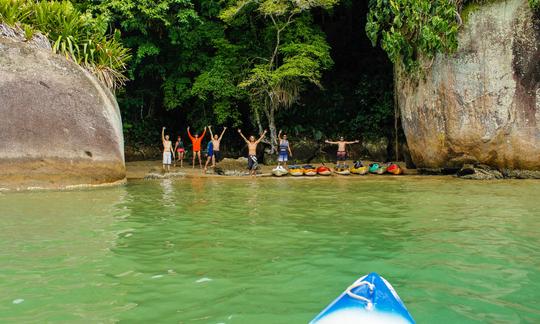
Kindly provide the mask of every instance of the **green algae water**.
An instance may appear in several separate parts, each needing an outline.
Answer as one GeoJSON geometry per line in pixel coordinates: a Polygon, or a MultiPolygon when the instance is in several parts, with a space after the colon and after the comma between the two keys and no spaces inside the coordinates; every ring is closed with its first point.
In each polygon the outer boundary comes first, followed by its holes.
{"type": "Polygon", "coordinates": [[[394,286],[418,323],[539,323],[540,316],[540,181],[472,182],[447,178],[370,177],[354,178],[250,179],[189,179],[132,182],[122,187],[60,192],[0,193],[0,322],[52,322],[279,323],[306,323],[361,275],[374,271],[386,277],[394,286]]]}

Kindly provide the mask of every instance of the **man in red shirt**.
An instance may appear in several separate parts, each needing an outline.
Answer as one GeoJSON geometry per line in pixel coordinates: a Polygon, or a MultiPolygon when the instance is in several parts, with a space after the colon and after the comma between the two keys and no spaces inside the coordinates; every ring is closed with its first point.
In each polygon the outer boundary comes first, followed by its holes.
{"type": "Polygon", "coordinates": [[[195,158],[197,155],[199,162],[200,167],[202,170],[201,153],[201,143],[206,133],[206,126],[201,136],[199,138],[199,134],[197,132],[194,137],[190,132],[190,128],[188,125],[187,129],[188,135],[192,142],[193,150],[192,168],[194,168],[195,164],[195,158]]]}

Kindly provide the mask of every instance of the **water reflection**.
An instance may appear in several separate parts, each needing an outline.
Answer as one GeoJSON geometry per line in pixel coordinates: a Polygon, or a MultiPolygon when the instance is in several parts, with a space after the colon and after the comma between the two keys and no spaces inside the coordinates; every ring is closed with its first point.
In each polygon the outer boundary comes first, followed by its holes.
{"type": "Polygon", "coordinates": [[[162,189],[162,198],[161,200],[164,206],[168,207],[172,207],[175,206],[175,201],[173,184],[173,180],[171,179],[164,179],[159,182],[162,189]]]}

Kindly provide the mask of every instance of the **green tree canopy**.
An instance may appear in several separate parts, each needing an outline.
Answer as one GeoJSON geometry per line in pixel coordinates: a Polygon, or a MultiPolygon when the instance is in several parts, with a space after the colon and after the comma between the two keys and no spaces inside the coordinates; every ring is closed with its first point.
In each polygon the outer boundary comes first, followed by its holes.
{"type": "Polygon", "coordinates": [[[299,100],[302,91],[306,84],[314,84],[319,86],[323,71],[331,67],[333,62],[330,56],[330,48],[327,43],[324,34],[313,24],[311,12],[314,8],[322,8],[327,9],[336,4],[337,0],[300,0],[296,1],[280,0],[252,1],[246,0],[233,1],[231,6],[221,12],[221,18],[232,27],[238,29],[252,30],[253,38],[248,39],[241,37],[234,38],[232,42],[239,45],[244,49],[245,65],[246,72],[243,80],[239,83],[239,87],[246,90],[257,122],[261,131],[260,112],[265,116],[270,130],[270,143],[274,152],[277,142],[277,129],[275,121],[276,111],[280,108],[290,107],[299,100]],[[258,26],[255,31],[253,25],[258,26]]]}

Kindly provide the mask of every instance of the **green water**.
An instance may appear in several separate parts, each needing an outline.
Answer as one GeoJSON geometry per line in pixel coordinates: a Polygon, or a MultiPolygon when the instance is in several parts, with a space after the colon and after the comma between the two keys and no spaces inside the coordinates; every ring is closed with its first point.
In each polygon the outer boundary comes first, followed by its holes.
{"type": "Polygon", "coordinates": [[[444,178],[397,178],[372,176],[344,179],[193,179],[133,182],[123,187],[66,192],[0,193],[0,322],[106,322],[237,323],[306,323],[359,276],[372,271],[378,272],[390,280],[418,323],[540,323],[540,181],[475,182],[444,178]]]}

